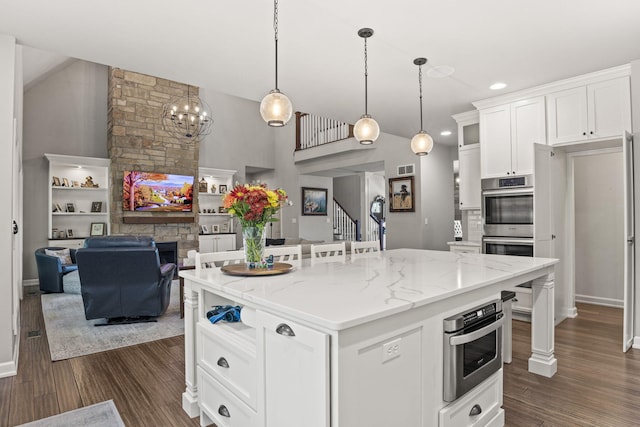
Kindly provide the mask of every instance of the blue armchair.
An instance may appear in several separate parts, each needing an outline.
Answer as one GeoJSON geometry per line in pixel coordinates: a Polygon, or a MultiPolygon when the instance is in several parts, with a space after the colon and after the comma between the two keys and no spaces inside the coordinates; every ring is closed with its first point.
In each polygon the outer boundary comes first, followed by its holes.
{"type": "Polygon", "coordinates": [[[76,255],[81,286],[81,291],[87,320],[107,318],[107,324],[122,323],[130,323],[134,321],[148,321],[163,314],[169,305],[171,288],[171,282],[176,265],[172,263],[161,265],[159,260],[158,251],[152,238],[148,237],[121,236],[87,238],[83,248],[77,250],[76,255]]]}
{"type": "Polygon", "coordinates": [[[76,250],[70,248],[69,253],[71,260],[71,264],[63,264],[60,257],[46,254],[44,250],[59,251],[66,249],[61,247],[48,247],[44,248],[40,248],[35,251],[35,257],[37,266],[40,290],[49,293],[58,293],[63,292],[63,275],[77,270],[76,259],[76,250]]]}

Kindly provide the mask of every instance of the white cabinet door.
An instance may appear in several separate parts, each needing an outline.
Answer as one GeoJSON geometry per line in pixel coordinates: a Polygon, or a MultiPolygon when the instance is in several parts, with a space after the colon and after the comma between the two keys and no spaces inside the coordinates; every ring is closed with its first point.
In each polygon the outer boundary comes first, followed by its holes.
{"type": "Polygon", "coordinates": [[[511,138],[510,115],[510,105],[503,105],[487,109],[480,111],[480,133],[481,155],[481,172],[482,178],[499,177],[510,175],[512,170],[511,165],[511,138]]]}
{"type": "Polygon", "coordinates": [[[262,329],[262,345],[264,374],[266,414],[266,427],[330,427],[329,366],[329,336],[323,333],[260,311],[257,311],[257,321],[262,329]]]}
{"type": "Polygon", "coordinates": [[[544,96],[528,99],[511,104],[511,141],[512,163],[512,173],[520,175],[534,173],[534,156],[533,143],[546,144],[545,113],[545,105],[544,96]]]}
{"type": "Polygon", "coordinates": [[[217,246],[217,251],[227,251],[236,249],[235,235],[222,235],[216,236],[217,246]]]}
{"type": "Polygon", "coordinates": [[[480,145],[477,144],[463,146],[459,148],[459,204],[461,210],[470,210],[472,209],[479,210],[481,205],[481,198],[480,155],[480,145]]]}
{"type": "Polygon", "coordinates": [[[631,131],[630,106],[630,92],[629,79],[626,77],[616,79],[587,86],[589,134],[589,138],[600,138],[623,135],[625,131],[631,131]]]}
{"type": "Polygon", "coordinates": [[[199,252],[202,253],[206,253],[215,252],[214,247],[214,243],[213,236],[209,235],[200,235],[199,238],[199,252]]]}
{"type": "Polygon", "coordinates": [[[550,145],[574,142],[597,138],[602,138],[622,136],[625,130],[631,130],[630,84],[628,76],[609,80],[554,93],[547,96],[547,108],[548,140],[550,145]]]}
{"type": "Polygon", "coordinates": [[[548,133],[548,140],[550,145],[558,144],[586,139],[588,126],[587,111],[587,95],[584,87],[580,87],[553,93],[547,96],[547,107],[548,113],[547,117],[548,133]]]}

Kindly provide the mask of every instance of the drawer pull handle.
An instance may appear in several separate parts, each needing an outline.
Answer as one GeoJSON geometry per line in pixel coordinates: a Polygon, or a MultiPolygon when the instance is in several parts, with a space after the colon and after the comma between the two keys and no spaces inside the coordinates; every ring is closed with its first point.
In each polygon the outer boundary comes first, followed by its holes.
{"type": "Polygon", "coordinates": [[[475,416],[481,414],[482,410],[481,406],[479,404],[475,404],[472,408],[469,414],[469,416],[475,416]]]}
{"type": "Polygon", "coordinates": [[[288,336],[295,336],[295,334],[291,328],[291,327],[286,324],[281,324],[276,328],[276,332],[281,335],[288,336]]]}
{"type": "Polygon", "coordinates": [[[229,365],[227,361],[224,357],[220,357],[217,362],[217,365],[224,368],[229,368],[229,365]]]}
{"type": "Polygon", "coordinates": [[[218,413],[222,416],[226,417],[230,417],[230,414],[226,406],[222,405],[221,404],[218,410],[218,413]]]}

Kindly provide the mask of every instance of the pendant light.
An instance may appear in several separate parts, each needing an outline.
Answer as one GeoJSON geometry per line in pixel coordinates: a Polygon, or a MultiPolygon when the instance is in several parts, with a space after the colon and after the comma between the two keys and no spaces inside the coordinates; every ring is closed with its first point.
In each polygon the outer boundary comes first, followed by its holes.
{"type": "Polygon", "coordinates": [[[416,65],[418,65],[419,71],[418,75],[419,79],[420,103],[420,131],[411,139],[411,148],[414,153],[419,156],[427,155],[432,150],[434,142],[431,136],[427,132],[423,130],[423,115],[422,92],[422,65],[426,64],[427,60],[426,58],[417,58],[412,62],[416,65]]]}
{"type": "Polygon", "coordinates": [[[290,100],[286,95],[279,91],[278,86],[278,0],[274,0],[274,20],[273,22],[275,38],[275,88],[266,95],[262,100],[260,106],[260,113],[263,119],[269,126],[276,127],[280,127],[285,126],[291,117],[293,108],[290,100]]]}
{"type": "Polygon", "coordinates": [[[363,28],[358,31],[358,36],[364,39],[365,88],[365,112],[354,126],[353,133],[355,138],[363,145],[371,145],[378,138],[380,131],[379,125],[368,113],[367,107],[368,99],[367,95],[368,89],[367,82],[368,78],[367,57],[367,39],[373,35],[374,31],[369,28],[363,28]]]}

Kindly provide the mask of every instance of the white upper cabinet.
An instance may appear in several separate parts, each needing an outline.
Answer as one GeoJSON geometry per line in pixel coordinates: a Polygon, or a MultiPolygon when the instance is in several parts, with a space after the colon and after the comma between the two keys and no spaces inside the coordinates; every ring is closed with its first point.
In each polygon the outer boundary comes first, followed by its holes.
{"type": "Polygon", "coordinates": [[[462,210],[479,210],[481,206],[480,163],[479,126],[479,114],[477,110],[467,112],[458,114],[452,116],[457,123],[458,135],[459,183],[459,208],[462,210]]]}
{"type": "Polygon", "coordinates": [[[482,178],[498,177],[533,173],[533,143],[546,144],[545,113],[545,107],[544,96],[533,98],[480,110],[481,174],[482,178]]]}
{"type": "Polygon", "coordinates": [[[590,84],[552,93],[547,96],[547,119],[550,145],[556,145],[586,140],[622,136],[625,130],[631,130],[630,84],[627,76],[590,84]]]}

